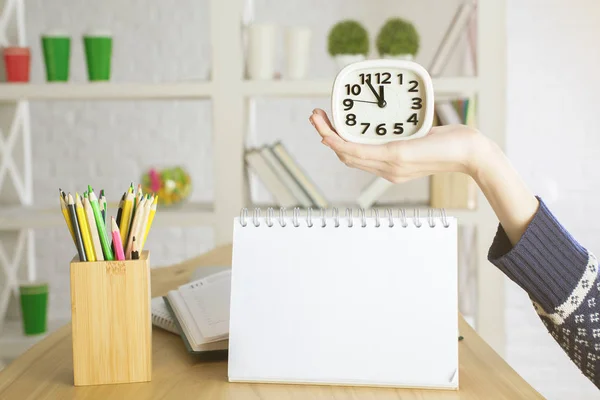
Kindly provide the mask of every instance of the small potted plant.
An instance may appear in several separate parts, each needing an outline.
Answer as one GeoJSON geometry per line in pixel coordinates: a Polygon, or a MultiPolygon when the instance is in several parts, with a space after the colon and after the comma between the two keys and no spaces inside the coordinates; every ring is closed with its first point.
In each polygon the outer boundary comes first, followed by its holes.
{"type": "Polygon", "coordinates": [[[335,60],[340,69],[351,63],[364,60],[369,51],[369,39],[367,30],[359,22],[352,20],[347,20],[336,23],[330,31],[328,39],[328,49],[329,53],[335,60]]]}
{"type": "Polygon", "coordinates": [[[419,50],[420,38],[418,33],[412,23],[400,18],[391,18],[382,27],[377,37],[376,43],[377,49],[381,57],[386,58],[412,60],[419,50]]]}

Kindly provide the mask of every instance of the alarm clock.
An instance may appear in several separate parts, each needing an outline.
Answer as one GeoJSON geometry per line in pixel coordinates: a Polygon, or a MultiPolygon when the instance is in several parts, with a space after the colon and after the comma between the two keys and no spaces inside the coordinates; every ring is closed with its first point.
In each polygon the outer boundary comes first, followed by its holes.
{"type": "Polygon", "coordinates": [[[333,123],[339,135],[347,141],[369,144],[380,144],[393,141],[414,139],[425,136],[431,129],[434,118],[434,97],[432,80],[427,70],[417,63],[406,60],[380,59],[357,62],[344,67],[337,75],[332,90],[332,113],[333,123]]]}

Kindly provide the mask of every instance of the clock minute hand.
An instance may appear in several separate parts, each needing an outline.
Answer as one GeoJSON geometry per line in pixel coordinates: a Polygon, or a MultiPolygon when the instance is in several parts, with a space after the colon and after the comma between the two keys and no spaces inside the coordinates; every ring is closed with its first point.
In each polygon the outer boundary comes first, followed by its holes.
{"type": "Polygon", "coordinates": [[[385,107],[387,103],[386,102],[384,98],[384,89],[383,85],[380,85],[379,88],[379,99],[378,104],[380,108],[381,108],[385,107]]]}
{"type": "Polygon", "coordinates": [[[375,89],[372,85],[369,78],[368,80],[367,78],[366,82],[372,92],[376,98],[377,100],[377,104],[381,106],[383,100],[379,95],[375,89]]]}

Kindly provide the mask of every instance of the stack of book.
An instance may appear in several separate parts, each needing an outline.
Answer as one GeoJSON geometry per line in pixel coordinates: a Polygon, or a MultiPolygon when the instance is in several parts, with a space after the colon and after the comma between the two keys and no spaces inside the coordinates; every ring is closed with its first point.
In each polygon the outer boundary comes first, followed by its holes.
{"type": "Polygon", "coordinates": [[[277,142],[272,145],[259,148],[248,149],[245,155],[245,161],[250,171],[254,172],[267,189],[272,194],[279,206],[288,208],[298,206],[306,208],[310,207],[319,208],[328,208],[329,204],[322,193],[293,158],[281,142],[277,142]]]}
{"type": "Polygon", "coordinates": [[[153,325],[176,334],[180,335],[187,350],[193,354],[226,354],[228,349],[231,270],[225,270],[183,285],[177,289],[168,292],[166,296],[153,298],[151,303],[153,325]]]}

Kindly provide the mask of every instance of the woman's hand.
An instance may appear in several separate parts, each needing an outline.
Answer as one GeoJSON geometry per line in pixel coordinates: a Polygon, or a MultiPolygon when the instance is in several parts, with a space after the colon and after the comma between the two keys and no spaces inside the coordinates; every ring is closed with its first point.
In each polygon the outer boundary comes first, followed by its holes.
{"type": "Polygon", "coordinates": [[[386,144],[378,145],[359,144],[346,141],[338,135],[323,110],[316,109],[309,119],[322,137],[322,143],[329,147],[336,153],[340,160],[350,167],[357,168],[382,177],[394,183],[398,183],[441,172],[460,172],[472,175],[476,173],[478,160],[492,144],[476,130],[462,125],[454,125],[435,127],[424,137],[412,140],[391,142],[386,144]]]}
{"type": "Polygon", "coordinates": [[[391,142],[383,145],[367,145],[348,142],[342,139],[335,131],[324,111],[316,109],[309,119],[322,137],[322,142],[333,150],[343,162],[350,166],[370,172],[395,183],[442,172],[462,172],[471,176],[483,192],[499,219],[511,243],[517,243],[537,210],[539,204],[498,146],[476,130],[460,125],[435,127],[425,137],[412,140],[391,142]]]}

